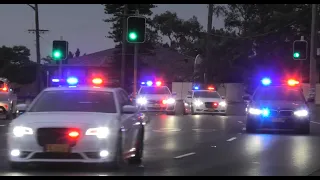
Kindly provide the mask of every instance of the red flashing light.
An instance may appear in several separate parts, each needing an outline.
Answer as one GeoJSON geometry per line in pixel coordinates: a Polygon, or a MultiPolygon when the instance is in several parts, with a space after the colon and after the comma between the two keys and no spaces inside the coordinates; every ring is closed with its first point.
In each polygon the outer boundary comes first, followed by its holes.
{"type": "Polygon", "coordinates": [[[68,136],[71,138],[78,138],[80,134],[78,131],[72,131],[68,133],[68,136]]]}
{"type": "Polygon", "coordinates": [[[214,108],[217,108],[219,104],[220,103],[214,102],[213,105],[214,108]]]}
{"type": "Polygon", "coordinates": [[[294,86],[299,84],[299,81],[293,79],[289,79],[287,82],[289,86],[294,86]]]}
{"type": "Polygon", "coordinates": [[[94,78],[93,80],[92,78],[92,83],[96,85],[99,85],[103,83],[103,80],[100,78],[94,78]]]}
{"type": "Polygon", "coordinates": [[[7,87],[3,87],[2,90],[2,91],[7,92],[8,90],[8,88],[7,87]]]}
{"type": "Polygon", "coordinates": [[[157,81],[156,84],[156,86],[161,86],[162,82],[161,81],[157,81]]]}
{"type": "Polygon", "coordinates": [[[214,90],[216,88],[212,87],[208,87],[208,90],[214,90]]]}

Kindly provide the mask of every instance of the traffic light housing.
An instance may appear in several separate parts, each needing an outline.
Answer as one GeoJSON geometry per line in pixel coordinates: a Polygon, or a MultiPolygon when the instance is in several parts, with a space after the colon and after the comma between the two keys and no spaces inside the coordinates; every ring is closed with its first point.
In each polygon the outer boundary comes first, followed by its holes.
{"type": "Polygon", "coordinates": [[[308,57],[308,42],[304,40],[297,40],[293,42],[293,59],[296,60],[306,60],[308,57]]]}
{"type": "Polygon", "coordinates": [[[67,59],[68,55],[68,43],[67,41],[59,40],[55,40],[54,42],[53,40],[52,55],[52,59],[55,61],[62,61],[67,59]]]}
{"type": "Polygon", "coordinates": [[[146,38],[146,19],[145,17],[137,16],[129,16],[127,19],[127,42],[132,43],[144,43],[146,38]]]}

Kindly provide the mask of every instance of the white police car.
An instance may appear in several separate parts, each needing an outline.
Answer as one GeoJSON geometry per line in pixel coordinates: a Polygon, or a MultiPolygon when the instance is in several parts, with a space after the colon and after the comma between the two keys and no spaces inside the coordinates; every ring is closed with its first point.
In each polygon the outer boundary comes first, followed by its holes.
{"type": "Polygon", "coordinates": [[[96,87],[102,82],[96,79],[91,86],[76,87],[78,80],[74,77],[66,80],[73,87],[51,87],[44,90],[39,94],[27,108],[25,112],[17,118],[13,120],[9,127],[8,140],[8,149],[9,161],[12,168],[21,168],[24,163],[51,162],[98,163],[105,163],[114,165],[114,167],[120,167],[127,160],[133,163],[140,162],[143,154],[144,130],[144,124],[141,116],[136,107],[132,105],[126,92],[120,88],[114,88],[96,87]]]}

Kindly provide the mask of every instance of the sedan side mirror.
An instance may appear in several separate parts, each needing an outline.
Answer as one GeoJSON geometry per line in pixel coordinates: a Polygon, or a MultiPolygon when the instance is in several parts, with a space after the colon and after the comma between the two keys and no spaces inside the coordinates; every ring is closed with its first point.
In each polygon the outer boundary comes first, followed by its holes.
{"type": "Polygon", "coordinates": [[[28,106],[27,104],[17,104],[16,106],[17,114],[22,114],[27,110],[28,106]]]}
{"type": "Polygon", "coordinates": [[[139,109],[135,106],[130,105],[126,105],[122,107],[122,112],[125,114],[133,114],[137,112],[138,110],[139,109]]]}

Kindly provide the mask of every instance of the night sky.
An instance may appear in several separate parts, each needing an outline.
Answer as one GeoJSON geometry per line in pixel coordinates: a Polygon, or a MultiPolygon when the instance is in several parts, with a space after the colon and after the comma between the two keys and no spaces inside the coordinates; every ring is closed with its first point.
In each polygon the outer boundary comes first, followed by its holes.
{"type": "MultiPolygon", "coordinates": [[[[99,4],[56,4],[50,5],[46,4],[44,5],[39,5],[39,9],[40,29],[50,30],[50,32],[41,35],[40,41],[41,45],[41,57],[44,57],[50,54],[53,39],[54,40],[59,40],[61,35],[62,37],[69,42],[69,49],[74,53],[78,47],[82,54],[86,53],[88,54],[115,47],[112,39],[105,38],[111,25],[102,21],[108,16],[104,12],[104,7],[99,4]]],[[[31,59],[35,60],[36,55],[35,44],[35,34],[28,33],[27,29],[35,29],[35,24],[34,11],[28,6],[24,4],[9,5],[1,4],[0,7],[0,20],[1,24],[0,31],[0,46],[26,45],[31,51],[31,59]]],[[[190,19],[193,15],[197,16],[198,20],[204,27],[206,30],[207,18],[207,9],[206,4],[158,4],[158,7],[153,9],[154,14],[159,14],[167,11],[176,12],[179,17],[183,19],[190,19]]],[[[224,24],[223,20],[214,18],[213,25],[217,28],[222,28],[224,24]]]]}

